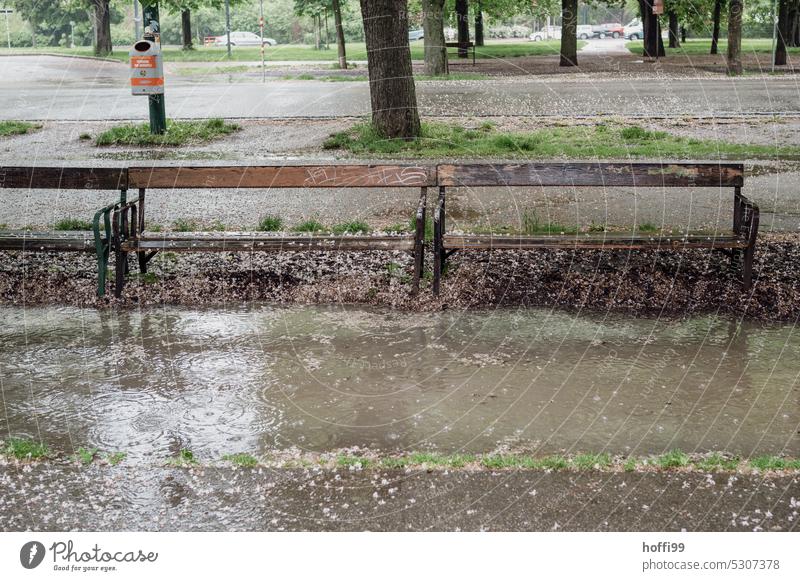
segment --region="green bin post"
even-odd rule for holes
[[[148,96],[150,127],[151,134],[164,134],[167,128],[166,123],[165,100],[163,94]],[[160,47],[160,30],[159,11],[157,2],[150,4],[143,4],[143,19],[144,39],[157,42]]]

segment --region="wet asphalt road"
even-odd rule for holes
[[[284,531],[288,530],[495,531],[682,531],[789,531],[798,529],[800,486],[797,475],[772,475],[688,472],[634,472],[630,473],[509,471],[361,471],[210,467],[195,470],[146,466],[86,467],[45,462],[24,467],[17,465],[0,466],[0,531],[42,530],[140,531]]]
[[[418,82],[417,92],[422,113],[428,115],[488,116],[503,115],[568,115],[623,114],[627,116],[728,115],[800,111],[800,84],[793,76],[737,78],[656,76],[643,80],[608,73],[603,74],[560,76],[527,76],[484,81]],[[87,120],[146,119],[147,109],[144,98],[130,95],[127,83],[128,65],[111,62],[43,56],[0,57],[0,74],[4,79],[0,92],[0,118],[30,120]],[[179,118],[225,117],[230,118],[337,117],[363,115],[369,112],[369,88],[366,82],[270,81],[265,84],[246,78],[233,83],[223,74],[215,78],[171,77],[167,79],[167,115]]]

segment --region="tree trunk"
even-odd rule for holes
[[[98,56],[105,56],[112,53],[112,45],[110,25],[111,25],[109,0],[93,0],[94,8],[94,19],[95,39],[94,54]]]
[[[669,48],[673,49],[681,47],[680,46],[679,28],[678,21],[678,16],[676,12],[672,11],[669,14]]]
[[[742,74],[741,49],[741,32],[743,4],[742,0],[730,0],[729,5],[728,36],[727,59],[727,71],[729,75],[733,76]]]
[[[31,45],[34,50],[37,46],[36,33],[37,25],[35,21],[31,20],[29,24],[30,24],[31,32],[31,39],[32,45]]]
[[[652,13],[653,4],[652,0],[640,0],[640,9],[642,18],[644,41],[643,56],[647,58],[656,58],[659,54],[659,30],[658,17]]]
[[[397,138],[409,140],[420,137],[420,126],[408,37],[407,0],[360,0],[367,51],[373,126],[382,137],[392,139]]]
[[[468,0],[456,0],[455,7],[457,22],[457,32],[458,30],[457,41],[459,44],[458,54],[459,58],[468,58],[468,50],[467,45],[470,40],[468,14]]]
[[[444,33],[444,8],[445,0],[422,0],[423,15],[424,47],[425,74],[431,76],[440,76],[449,74],[447,54]]]
[[[560,53],[560,66],[577,66],[577,12],[578,4],[577,0],[562,0],[562,23]]]
[[[774,66],[781,66],[787,64],[787,59],[786,40],[788,36],[789,27],[788,14],[788,0],[779,0],[778,5],[778,17],[777,34],[774,59]]]
[[[181,10],[181,18],[182,46],[183,50],[193,50],[193,42],[191,24],[191,14],[190,9]]]
[[[656,17],[657,31],[657,44],[658,56],[663,58],[666,54],[662,36],[662,30],[661,25],[660,18]]]
[[[687,29],[686,25],[682,25],[681,28],[681,41],[682,43],[686,43]]]
[[[713,24],[711,45],[710,54],[714,55],[718,54],[718,42],[720,31],[720,25],[722,5],[724,0],[715,0],[713,15]]]
[[[479,1],[475,10],[475,18],[474,22],[475,32],[475,47],[481,46],[480,47],[484,46],[484,24],[481,1]]]
[[[334,17],[339,67],[341,69],[347,69],[346,51],[340,4],[340,0],[332,0],[332,6]]]

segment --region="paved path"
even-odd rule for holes
[[[720,77],[679,78],[655,75],[645,81],[608,74],[561,76],[526,76],[485,81],[441,82],[419,82],[417,92],[423,114],[485,117],[501,115],[585,115],[604,114],[633,116],[732,115],[777,112],[800,112],[800,82],[793,76],[728,78]],[[5,105],[0,112],[0,119],[53,120],[97,120],[146,119],[147,111],[145,98],[131,96],[127,87],[127,69],[125,65],[109,62],[51,57],[5,57],[0,60],[0,73],[5,81],[0,89],[0,99]],[[265,85],[246,77],[240,82],[227,82],[227,78],[212,80],[207,78],[198,82],[188,78],[167,79],[167,112],[170,117],[183,118],[225,117],[232,118],[331,117],[365,115],[369,110],[369,85],[364,82],[269,81]]]
[[[0,531],[40,530],[185,530],[339,530],[541,531],[562,530],[585,531],[707,531],[798,530],[796,500],[800,495],[797,474],[766,477],[754,474],[655,472],[609,473],[605,472],[467,471],[432,472],[296,470],[209,468],[191,470],[131,465],[78,467],[44,462],[22,470],[12,465],[0,467]]]

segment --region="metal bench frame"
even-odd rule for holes
[[[448,257],[458,251],[561,249],[628,250],[640,249],[681,250],[692,248],[708,248],[721,251],[730,256],[732,265],[741,259],[743,289],[751,289],[754,256],[759,224],[759,208],[742,195],[744,169],[741,164],[678,163],[664,164],[642,163],[526,163],[522,164],[485,164],[439,165],[437,169],[439,188],[438,202],[434,212],[434,268],[433,293],[439,295]],[[733,236],[699,235],[659,236],[636,234],[597,233],[569,235],[473,235],[453,236],[446,233],[446,188],[451,187],[506,187],[510,186],[533,187],[557,186],[578,187],[731,187],[734,191]]]

